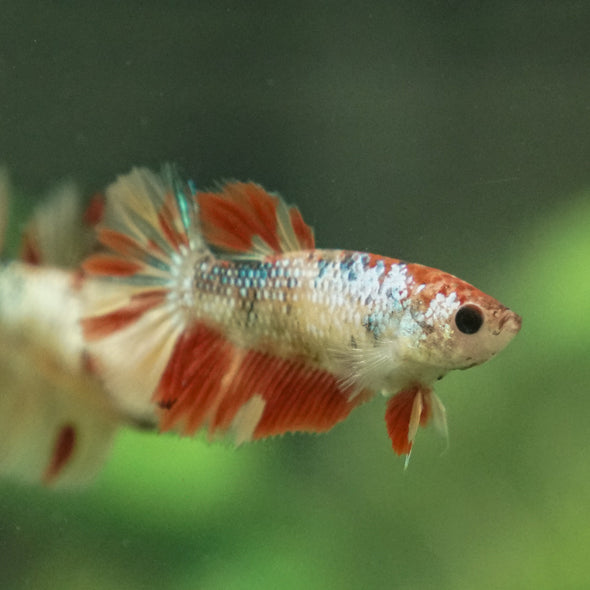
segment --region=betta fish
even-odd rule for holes
[[[158,173],[136,168],[108,187],[95,230],[96,242],[81,264],[81,271],[60,272],[67,294],[61,305],[72,316],[59,332],[75,335],[75,345],[70,345],[77,370],[69,373],[84,382],[85,397],[101,410],[76,413],[60,421],[44,472],[51,484],[60,478],[85,448],[88,462],[98,464],[116,428],[122,424],[148,426],[189,436],[205,430],[211,439],[229,435],[238,444],[288,432],[324,432],[345,419],[354,408],[381,393],[388,398],[384,421],[395,453],[409,457],[419,427],[431,422],[446,433],[445,409],[431,385],[451,370],[480,365],[505,347],[520,329],[521,318],[498,301],[452,275],[424,266],[363,252],[316,248],[313,232],[296,209],[254,183],[229,182],[212,192],[196,191],[191,183],[183,183],[171,166]],[[29,274],[59,271],[20,263]],[[68,382],[69,397],[82,408],[84,401]],[[40,280],[36,287],[39,303],[49,296]],[[94,456],[88,450],[94,438],[102,442]],[[8,297],[0,275],[0,304]]]

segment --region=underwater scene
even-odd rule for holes
[[[589,587],[590,394],[590,167],[590,7],[584,2],[543,3],[495,1],[479,5],[457,2],[196,2],[46,3],[6,1],[0,26],[0,540],[0,587],[15,590],[266,589],[544,589]]]

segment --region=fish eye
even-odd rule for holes
[[[465,334],[474,334],[478,332],[483,323],[483,316],[480,309],[473,305],[465,305],[458,310],[455,316],[455,322],[458,330]]]

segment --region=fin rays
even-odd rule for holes
[[[237,441],[243,442],[249,438],[257,439],[290,431],[324,431],[345,418],[352,408],[366,400],[367,395],[359,395],[352,402],[347,392],[342,390],[334,376],[320,369],[313,369],[296,360],[276,357],[270,354],[235,347],[219,333],[203,324],[198,324],[180,337],[155,394],[155,400],[162,409],[160,426],[163,430],[174,429],[190,435],[206,425],[211,436],[233,430]]]

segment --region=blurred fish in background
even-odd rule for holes
[[[67,486],[85,483],[94,476],[105,460],[119,419],[109,398],[88,366],[80,323],[82,308],[80,293],[81,276],[77,268],[83,258],[91,251],[94,240],[90,224],[83,224],[82,202],[74,184],[66,183],[58,187],[35,212],[23,232],[21,258],[1,264],[0,273],[0,473],[23,481]],[[0,179],[3,227],[8,217],[10,186],[7,172],[3,171]]]

